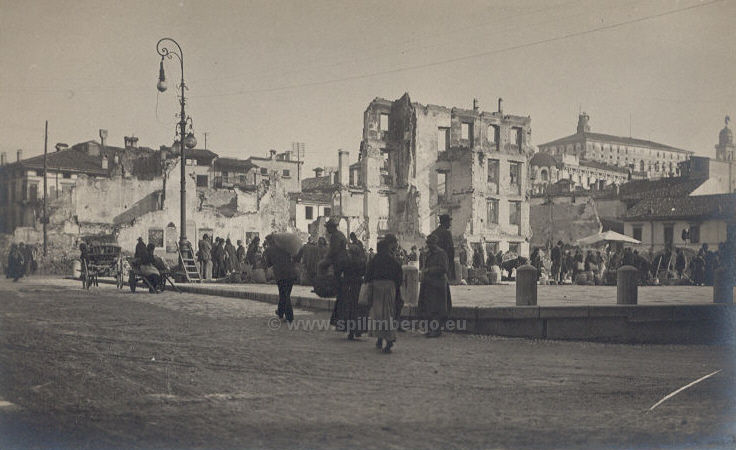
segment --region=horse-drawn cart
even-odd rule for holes
[[[123,288],[123,262],[121,252],[121,247],[113,244],[94,244],[89,246],[85,258],[82,258],[81,265],[81,280],[85,289],[89,289],[92,285],[98,286],[98,276],[111,277],[115,279],[118,288]]]

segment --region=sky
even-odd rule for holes
[[[288,150],[294,140],[306,143],[305,167],[337,165],[337,149],[349,150],[351,160],[357,160],[365,108],[376,96],[395,100],[407,91],[414,102],[471,108],[476,97],[482,110],[495,111],[498,97],[504,98],[504,112],[532,117],[532,143],[536,145],[575,133],[579,111],[588,112],[593,132],[649,139],[711,157],[726,115],[736,115],[735,0],[517,0],[513,1],[369,0],[172,1],[168,0],[0,0],[0,133],[0,147],[12,162],[19,148],[26,158],[43,152],[44,121],[49,120],[49,150],[57,142],[72,144],[98,138],[98,129],[108,129],[108,144],[122,147],[124,136],[138,136],[140,145],[156,148],[173,143],[179,107],[175,87],[181,76],[177,59],[164,61],[169,90],[160,94],[156,89],[160,59],[155,46],[160,37],[172,37],[183,47],[187,105],[201,149],[207,132],[207,148],[228,157],[265,156],[269,149]]]

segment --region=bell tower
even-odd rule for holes
[[[723,161],[736,161],[736,147],[733,141],[733,133],[729,127],[730,117],[726,115],[725,120],[725,125],[719,134],[719,143],[715,146],[716,152],[716,159]]]

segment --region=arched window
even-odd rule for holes
[[[645,164],[643,160],[640,160],[639,170],[640,172],[644,172],[645,170]]]
[[[540,173],[540,177],[541,181],[546,182],[550,179],[549,178],[548,173],[546,169],[542,169]]]

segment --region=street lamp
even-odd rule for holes
[[[186,160],[184,148],[193,149],[197,143],[196,139],[191,131],[191,124],[189,133],[186,132],[187,119],[192,120],[185,115],[185,90],[183,53],[179,44],[171,38],[166,37],[159,40],[156,46],[157,51],[161,58],[159,76],[159,80],[157,84],[157,88],[159,92],[166,92],[167,86],[164,69],[164,58],[172,59],[172,55],[177,57],[180,63],[181,73],[181,78],[180,87],[181,91],[180,100],[181,109],[179,119],[180,134],[181,172],[180,218],[181,225],[180,232],[179,248],[183,248],[188,244],[186,234]],[[176,45],[169,50],[169,43]]]

